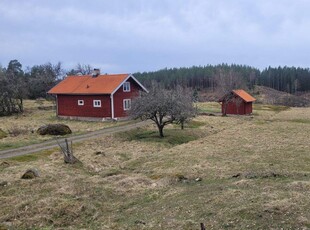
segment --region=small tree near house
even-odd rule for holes
[[[193,105],[193,101],[194,99],[188,89],[184,89],[180,86],[176,88],[175,93],[176,98],[174,103],[178,104],[175,107],[176,119],[176,123],[181,125],[181,129],[184,129],[184,125],[188,122],[197,114],[197,110],[196,109]]]
[[[191,98],[191,94],[187,95],[180,87],[175,90],[167,90],[162,87],[157,83],[153,83],[149,93],[143,93],[140,97],[136,99],[132,102],[132,106],[130,112],[131,117],[135,118],[139,118],[143,120],[152,120],[156,125],[158,129],[160,137],[164,137],[163,128],[168,124],[175,123],[179,123],[184,128],[184,123],[194,116],[194,110],[192,101],[188,98]]]

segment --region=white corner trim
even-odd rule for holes
[[[115,118],[114,115],[115,117],[114,110],[114,101],[113,94],[110,95],[111,101],[111,118],[114,119]]]

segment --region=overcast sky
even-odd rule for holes
[[[304,0],[88,0],[0,0],[0,64],[5,67],[11,59],[17,59],[22,63],[23,67],[50,62],[54,64],[59,61],[67,68],[73,68],[78,63],[89,64],[94,67],[100,67],[102,72],[113,73],[125,73],[141,71],[151,71],[169,67],[189,67],[195,65],[230,63],[250,65],[262,69],[269,66],[292,66],[309,67],[310,45],[310,0]]]

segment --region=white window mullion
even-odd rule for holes
[[[124,99],[123,102],[123,109],[126,110],[130,110],[131,108],[131,99]]]
[[[126,92],[130,92],[130,82],[124,82],[123,87],[123,91]]]
[[[93,107],[101,107],[101,100],[93,100]]]

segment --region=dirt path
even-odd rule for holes
[[[21,147],[13,149],[4,150],[0,151],[0,159],[9,158],[11,157],[24,155],[33,153],[53,148],[58,147],[57,141],[57,139],[60,143],[64,141],[64,139],[68,139],[68,141],[74,141],[74,143],[80,142],[91,139],[96,138],[99,136],[108,135],[112,134],[129,130],[134,128],[141,127],[151,123],[148,121],[142,121],[142,122],[121,126],[111,127],[95,131],[88,133],[70,137],[62,138],[51,140],[37,144]]]

